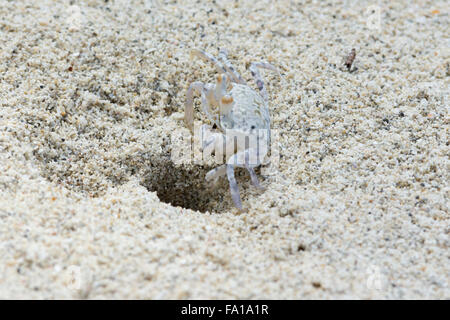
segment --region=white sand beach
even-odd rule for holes
[[[0,1],[0,299],[450,299],[449,140],[450,25],[448,1],[222,1],[164,0]],[[217,56],[220,48],[227,48],[231,63],[255,91],[257,87],[248,68],[253,61],[267,61],[277,67],[283,78],[270,71],[261,71],[269,96],[271,126],[280,155],[274,175],[257,174],[265,190],[254,188],[245,169],[236,172],[245,214],[234,208],[226,176],[212,189],[205,181],[205,174],[214,167],[209,163],[175,163],[172,157],[174,132],[187,131],[183,118],[187,87],[192,81],[214,82],[217,71],[211,63],[189,57],[191,48],[199,48]],[[207,123],[198,95],[195,99],[195,123]],[[354,47],[356,56],[349,70],[343,62]]]

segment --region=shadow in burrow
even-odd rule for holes
[[[149,191],[156,193],[160,201],[175,207],[180,207],[197,211],[218,213],[228,211],[234,207],[230,193],[228,179],[224,176],[220,178],[217,184],[213,185],[205,180],[206,173],[214,168],[215,166],[194,164],[176,165],[168,155],[154,155],[142,154],[131,158],[127,156],[115,163],[111,160],[109,170],[105,171],[100,167],[91,172],[86,171],[83,159],[71,159],[80,163],[80,166],[75,166],[79,171],[63,164],[66,170],[57,172],[50,167],[44,165],[42,174],[47,180],[58,183],[75,192],[80,192],[95,198],[103,195],[107,189],[91,182],[97,179],[92,177],[103,176],[103,181],[108,180],[107,186],[117,187],[124,184],[130,179],[134,177]],[[242,194],[247,188],[252,188],[249,184],[249,176],[243,168],[236,168],[235,175]],[[49,163],[66,161],[59,159],[55,159]]]
[[[206,173],[214,168],[214,166],[193,164],[181,165],[175,165],[173,161],[168,157],[164,157],[152,162],[148,170],[143,173],[142,185],[152,192],[156,192],[160,201],[164,202],[176,207],[180,207],[202,212],[224,212],[234,208],[230,193],[228,181],[226,176],[220,178],[217,184],[213,185],[209,183],[205,180]],[[250,186],[244,181],[250,179],[243,168],[236,168],[235,173],[241,192]]]

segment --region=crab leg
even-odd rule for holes
[[[208,61],[212,62],[218,71],[218,72],[227,74],[226,73],[228,72],[226,70],[220,62],[210,54],[201,50],[197,49],[192,49],[191,54],[191,56],[196,56]]]
[[[260,184],[256,174],[253,167],[246,166],[246,168],[248,171],[250,175],[251,179],[252,182],[255,187],[262,190],[265,188]]]
[[[250,148],[238,152],[229,158],[227,162],[227,175],[229,182],[231,195],[234,203],[236,207],[240,210],[242,210],[242,204],[237,183],[235,178],[234,171],[234,167],[245,167],[249,172],[251,176],[252,182],[257,186],[261,187],[254,171],[252,167],[256,167],[260,165],[258,150],[254,148]]]
[[[224,67],[234,82],[246,85],[245,81],[241,76],[234,68],[231,63],[227,58],[228,54],[227,50],[223,48],[221,48],[219,52],[219,59],[222,60]]]
[[[227,164],[226,169],[227,175],[229,182],[232,199],[236,207],[240,210],[242,210],[242,204],[239,191],[239,188],[236,181],[234,171],[234,165],[230,164]]]
[[[277,72],[280,77],[281,77],[281,75],[277,69],[275,67],[268,63],[264,62],[253,62],[250,67],[251,75],[255,78],[258,89],[260,90],[261,94],[265,101],[268,101],[268,95],[261,76],[259,72],[258,68],[262,68],[271,70]]]
[[[213,180],[215,184],[216,183],[219,177],[227,173],[226,169],[228,165],[222,165],[220,166],[215,168],[211,170],[207,173],[205,178],[207,182]],[[254,186],[259,189],[264,190],[264,188],[260,183],[257,176],[255,170],[254,172],[254,168],[250,167],[247,166],[246,168],[250,174],[251,180]]]
[[[202,105],[203,110],[210,120],[216,123],[218,119],[214,114],[210,106],[218,103],[215,100],[215,96],[221,93],[221,87],[216,86],[213,84],[205,84],[201,82],[192,82],[187,91],[187,96],[185,108],[185,115],[184,119],[187,126],[193,132],[193,114],[194,110],[193,105],[193,96],[194,92],[201,93]]]

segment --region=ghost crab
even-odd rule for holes
[[[241,76],[233,67],[227,57],[226,49],[220,49],[218,59],[208,53],[194,48],[191,52],[191,57],[196,56],[213,63],[219,73],[216,78],[216,84],[197,82],[192,82],[188,88],[184,119],[188,128],[193,132],[193,95],[195,91],[201,94],[203,111],[220,132],[214,132],[211,127],[203,124],[202,131],[203,153],[221,152],[226,151],[227,162],[206,173],[206,181],[216,182],[220,176],[227,174],[232,198],[235,205],[239,210],[243,211],[240,195],[234,172],[234,167],[242,167],[248,170],[252,183],[258,188],[263,189],[259,182],[254,169],[263,163],[269,150],[270,134],[270,118],[268,106],[268,97],[267,92],[258,69],[263,68],[275,71],[281,76],[275,67],[265,62],[253,62],[250,67],[251,74],[255,78],[259,93],[249,87]]]

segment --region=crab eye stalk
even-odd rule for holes
[[[227,105],[232,104],[233,100],[234,101],[232,97],[230,95],[227,95],[223,96],[221,100],[222,104]]]
[[[224,95],[221,99],[220,108],[220,113],[223,115],[228,114],[230,111],[233,105],[233,103],[234,101],[232,96],[227,94],[228,95]]]

